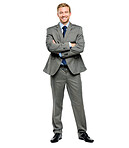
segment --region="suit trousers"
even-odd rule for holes
[[[85,132],[86,132],[87,129],[86,120],[83,103],[82,92],[82,84],[80,74],[73,75],[68,68],[69,67],[63,67],[61,66],[58,71],[54,76],[51,76],[51,84],[53,99],[53,111],[52,116],[53,132],[56,133],[62,133],[63,126],[61,120],[63,104],[64,93],[65,87],[66,86],[71,102],[72,107],[76,123],[77,127],[78,133]]]

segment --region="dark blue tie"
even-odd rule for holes
[[[68,27],[64,26],[62,27],[63,31],[63,37],[65,37],[65,35],[67,28]],[[64,58],[62,61],[63,65],[66,65],[66,62]]]
[[[63,37],[65,37],[66,29],[67,31],[67,26],[64,26],[62,27],[63,31]]]

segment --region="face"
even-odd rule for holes
[[[61,23],[65,25],[68,23],[70,18],[71,14],[69,11],[69,7],[60,7],[58,10],[57,14],[59,18]]]

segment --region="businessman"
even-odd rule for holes
[[[61,121],[62,111],[63,100],[64,96],[64,92],[65,86],[66,86],[71,102],[77,127],[78,135],[79,139],[92,143],[94,140],[91,139],[86,132],[87,130],[86,120],[85,115],[83,103],[82,92],[82,87],[80,73],[86,70],[86,68],[84,64],[80,53],[82,53],[84,49],[84,39],[82,29],[81,27],[71,23],[69,20],[71,15],[71,9],[69,5],[65,3],[62,3],[58,5],[57,10],[57,15],[59,18],[60,22],[56,25],[47,29],[46,45],[48,50],[50,53],[50,55],[46,65],[43,71],[50,75],[51,79],[51,84],[53,99],[53,108],[52,119],[54,136],[51,140],[52,143],[58,142],[62,137],[62,130],[63,126]]]

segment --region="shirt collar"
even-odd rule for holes
[[[61,30],[64,25],[60,22],[61,23],[59,23]],[[66,26],[68,29],[68,27],[70,23],[69,21]]]

